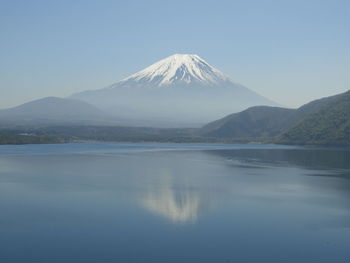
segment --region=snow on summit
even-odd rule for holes
[[[133,82],[141,84],[146,84],[156,86],[161,86],[184,83],[188,84],[192,83],[213,84],[217,84],[228,81],[230,79],[197,55],[187,54],[175,54],[159,61],[144,69],[116,83],[115,85]]]
[[[104,88],[72,94],[71,98],[82,100],[124,120],[130,120],[131,124],[161,127],[191,127],[201,125],[235,112],[241,111],[249,107],[259,105],[277,105],[268,99],[241,85],[232,81],[226,76],[197,55],[189,54],[176,54],[161,60],[130,76]]]

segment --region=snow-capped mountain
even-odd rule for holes
[[[189,84],[193,83],[205,85],[218,85],[229,81],[229,78],[221,72],[196,55],[180,54],[175,54],[157,62],[150,66],[122,80],[111,86],[113,88],[121,85],[130,84],[145,85],[157,87],[167,86],[177,84]]]
[[[137,120],[150,122],[150,126],[187,126],[200,125],[234,112],[240,111],[248,107],[258,105],[275,105],[277,104],[241,85],[234,82],[227,76],[198,56],[186,54],[175,54],[159,61],[140,71],[105,88],[73,94],[72,98],[83,100],[102,109],[125,119]]]

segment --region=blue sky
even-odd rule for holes
[[[73,1],[37,1],[0,0],[0,30],[1,34],[0,49],[0,108],[10,107],[34,99],[47,96],[66,96],[79,91],[102,88],[141,69],[158,60],[175,53],[193,53],[197,54],[241,84],[286,106],[295,107],[314,99],[350,90],[350,1],[328,0],[252,1],[248,0],[236,1],[161,1],[157,0],[137,1]]]

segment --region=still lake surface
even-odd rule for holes
[[[206,262],[333,262],[350,263],[350,149],[256,145],[117,143],[76,143],[78,144],[0,146],[0,262],[33,262],[37,263],[46,262]]]

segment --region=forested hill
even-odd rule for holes
[[[278,139],[278,142],[292,144],[320,144],[343,145],[350,145],[350,90],[340,96],[338,96],[329,103],[321,108],[316,112],[305,117],[300,123],[281,134]]]
[[[261,142],[271,142],[289,144],[314,144],[337,145],[350,145],[350,91],[341,94],[313,101],[304,105],[297,109],[289,109],[277,107],[259,106],[250,108],[241,112],[229,115],[221,119],[208,124],[199,130],[198,135],[206,137],[233,139],[256,141]]]

